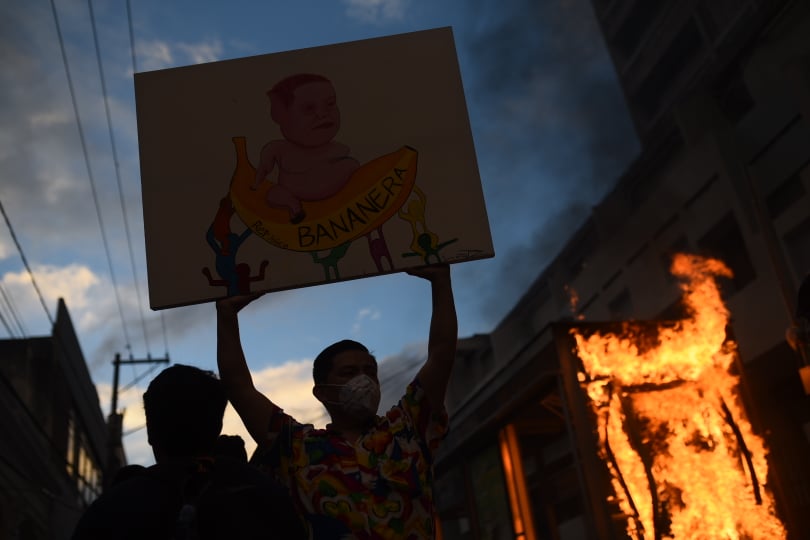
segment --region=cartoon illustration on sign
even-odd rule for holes
[[[394,270],[394,263],[384,236],[382,225],[375,230],[366,235],[369,249],[369,253],[373,260],[378,271],[383,272],[386,268],[382,263],[385,259],[388,264],[388,270]]]
[[[348,147],[334,140],[340,128],[340,113],[334,88],[330,80],[320,75],[304,73],[293,75],[282,80],[267,92],[271,105],[271,117],[280,127],[283,139],[270,141],[262,148],[260,161],[251,189],[255,190],[274,169],[278,168],[278,180],[267,189],[265,197],[270,207],[287,209],[290,214],[290,223],[296,224],[302,221],[306,215],[301,201],[316,201],[330,198],[340,191],[360,165],[358,161],[350,156]]]
[[[455,263],[492,257],[494,253],[451,28],[432,30],[139,73],[135,77],[150,304],[157,309],[210,301],[225,295],[284,290],[398,272],[437,262]],[[200,110],[206,110],[206,122],[200,122]]]
[[[264,280],[267,266],[270,262],[264,259],[260,264],[258,276],[250,276],[250,266],[246,263],[236,263],[236,255],[241,244],[252,234],[251,230],[247,229],[238,235],[231,231],[231,221],[234,211],[229,196],[221,198],[213,221],[206,232],[206,240],[215,254],[215,269],[221,279],[214,279],[208,266],[203,268],[202,272],[211,286],[225,286],[228,295],[245,294],[250,292],[250,283]]]
[[[442,262],[439,252],[442,248],[455,242],[456,238],[440,243],[437,235],[428,228],[425,215],[425,209],[427,202],[427,197],[418,187],[414,187],[414,192],[418,197],[407,203],[407,210],[400,209],[398,213],[399,217],[410,223],[412,232],[412,240],[410,246],[412,251],[403,253],[403,257],[412,257],[417,256],[421,258],[425,264]]]
[[[273,245],[286,250],[310,252],[314,263],[323,265],[327,281],[341,278],[337,264],[354,240],[366,235],[369,245],[369,253],[379,271],[383,271],[382,260],[386,259],[393,270],[393,264],[382,230],[383,224],[397,213],[415,188],[423,202],[424,194],[415,187],[417,151],[407,145],[363,164],[349,155],[349,147],[335,140],[341,124],[335,89],[331,81],[323,75],[304,73],[285,77],[267,92],[271,105],[271,117],[279,126],[284,138],[267,142],[262,148],[258,167],[254,168],[247,153],[246,136],[234,137],[236,164],[230,186],[230,198],[237,214],[256,235]],[[424,202],[416,219],[424,224]],[[322,257],[316,253],[324,250],[329,253]]]

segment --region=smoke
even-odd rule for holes
[[[426,361],[426,343],[419,343],[407,346],[399,353],[386,357],[379,362],[378,366],[381,391],[381,400],[379,410],[384,412],[397,403],[404,393],[407,386],[413,379],[419,369]]]
[[[543,269],[553,260],[573,232],[582,224],[593,206],[608,192],[639,148],[616,76],[588,0],[543,1],[511,0],[496,2],[477,0],[470,11],[478,20],[490,22],[460,37],[460,49],[468,59],[471,78],[465,76],[478,155],[485,155],[487,166],[481,170],[486,200],[489,210],[496,252],[495,262],[461,266],[459,275],[492,285],[475,289],[487,291],[478,302],[488,320],[495,325]],[[517,228],[530,229],[532,234],[516,233]],[[529,244],[512,239],[530,237]]]

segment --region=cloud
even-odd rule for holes
[[[346,12],[349,17],[363,23],[380,24],[392,21],[400,21],[404,19],[408,0],[343,0],[347,7]]]
[[[33,129],[43,128],[48,129],[54,126],[66,124],[71,122],[74,120],[72,116],[68,114],[67,109],[53,109],[49,110],[44,110],[36,112],[28,119]]]
[[[197,64],[215,61],[222,59],[224,51],[224,47],[219,39],[214,39],[209,41],[203,41],[192,43],[183,42],[171,43],[161,40],[141,41],[136,46],[139,71],[149,71],[191,64]]]
[[[93,292],[103,282],[88,266],[77,264],[62,267],[43,265],[34,266],[32,270],[37,286],[42,294],[45,303],[53,313],[59,298],[64,298],[71,310],[77,313],[89,313],[95,310],[96,306],[93,297]],[[41,303],[35,290],[30,276],[26,271],[5,273],[0,280],[8,294],[14,299],[16,305],[25,306],[26,310],[21,315],[27,319],[41,318],[40,308]],[[78,329],[83,329],[80,323]]]
[[[360,333],[363,328],[363,322],[368,321],[376,321],[381,319],[381,312],[375,308],[368,307],[360,310],[355,317],[355,321],[352,327],[352,334],[356,336]]]
[[[110,362],[114,355],[126,351],[127,337],[138,345],[142,344],[142,331],[151,336],[162,335],[165,322],[162,313],[148,312],[141,318],[136,289],[131,283],[119,283],[115,289],[107,277],[96,274],[90,267],[82,264],[69,264],[64,266],[48,265],[33,265],[32,271],[49,313],[54,314],[59,297],[64,299],[78,335],[83,337],[94,336],[95,341],[89,344],[84,343],[84,353],[91,373]],[[27,270],[5,272],[0,278],[4,292],[15,306],[27,334],[44,334],[50,332],[42,305]],[[190,317],[191,323],[173,325],[175,331],[180,332],[183,327],[199,326],[206,317],[210,320],[210,314],[197,310],[196,317]],[[173,310],[170,315],[175,319],[184,320],[179,310]],[[121,321],[121,311],[129,316],[125,321]]]
[[[192,44],[184,43],[180,43],[176,46],[195,64],[210,62],[218,60],[222,58],[223,51],[223,47],[219,39],[205,44],[205,42]]]
[[[142,41],[137,43],[136,47],[139,70],[147,71],[160,69],[169,67],[174,65],[174,57],[170,45],[164,41],[158,40]]]
[[[381,393],[380,411],[386,411],[400,400],[407,386],[414,378],[426,359],[427,343],[415,343],[405,347],[399,353],[386,357],[379,362],[378,366],[379,370],[378,377],[380,381]]]
[[[286,412],[302,423],[313,423],[319,427],[324,427],[325,411],[323,407],[312,394],[312,359],[289,361],[280,366],[271,366],[257,372],[253,372],[255,386]]]

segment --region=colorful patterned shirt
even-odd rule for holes
[[[272,418],[267,443],[259,448],[253,462],[276,476],[278,480],[287,485],[302,508],[315,540],[336,539],[429,539],[435,536],[432,478],[433,455],[447,431],[448,419],[445,409],[433,412],[418,379],[409,385],[403,398],[352,444],[334,432],[299,423],[279,409]]]

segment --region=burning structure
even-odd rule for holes
[[[575,327],[570,331],[576,341],[576,357],[582,362],[576,374],[578,388],[587,397],[600,457],[608,469],[612,491],[607,501],[618,508],[629,539],[657,538],[689,539],[742,538],[783,539],[787,535],[777,515],[770,487],[764,440],[754,432],[743,408],[735,343],[725,336],[729,313],[722,301],[715,276],[731,277],[731,272],[721,261],[679,254],[673,259],[672,272],[681,279],[687,318],[669,324],[622,324],[620,333],[593,331]],[[576,392],[571,369],[566,369],[569,392]]]

